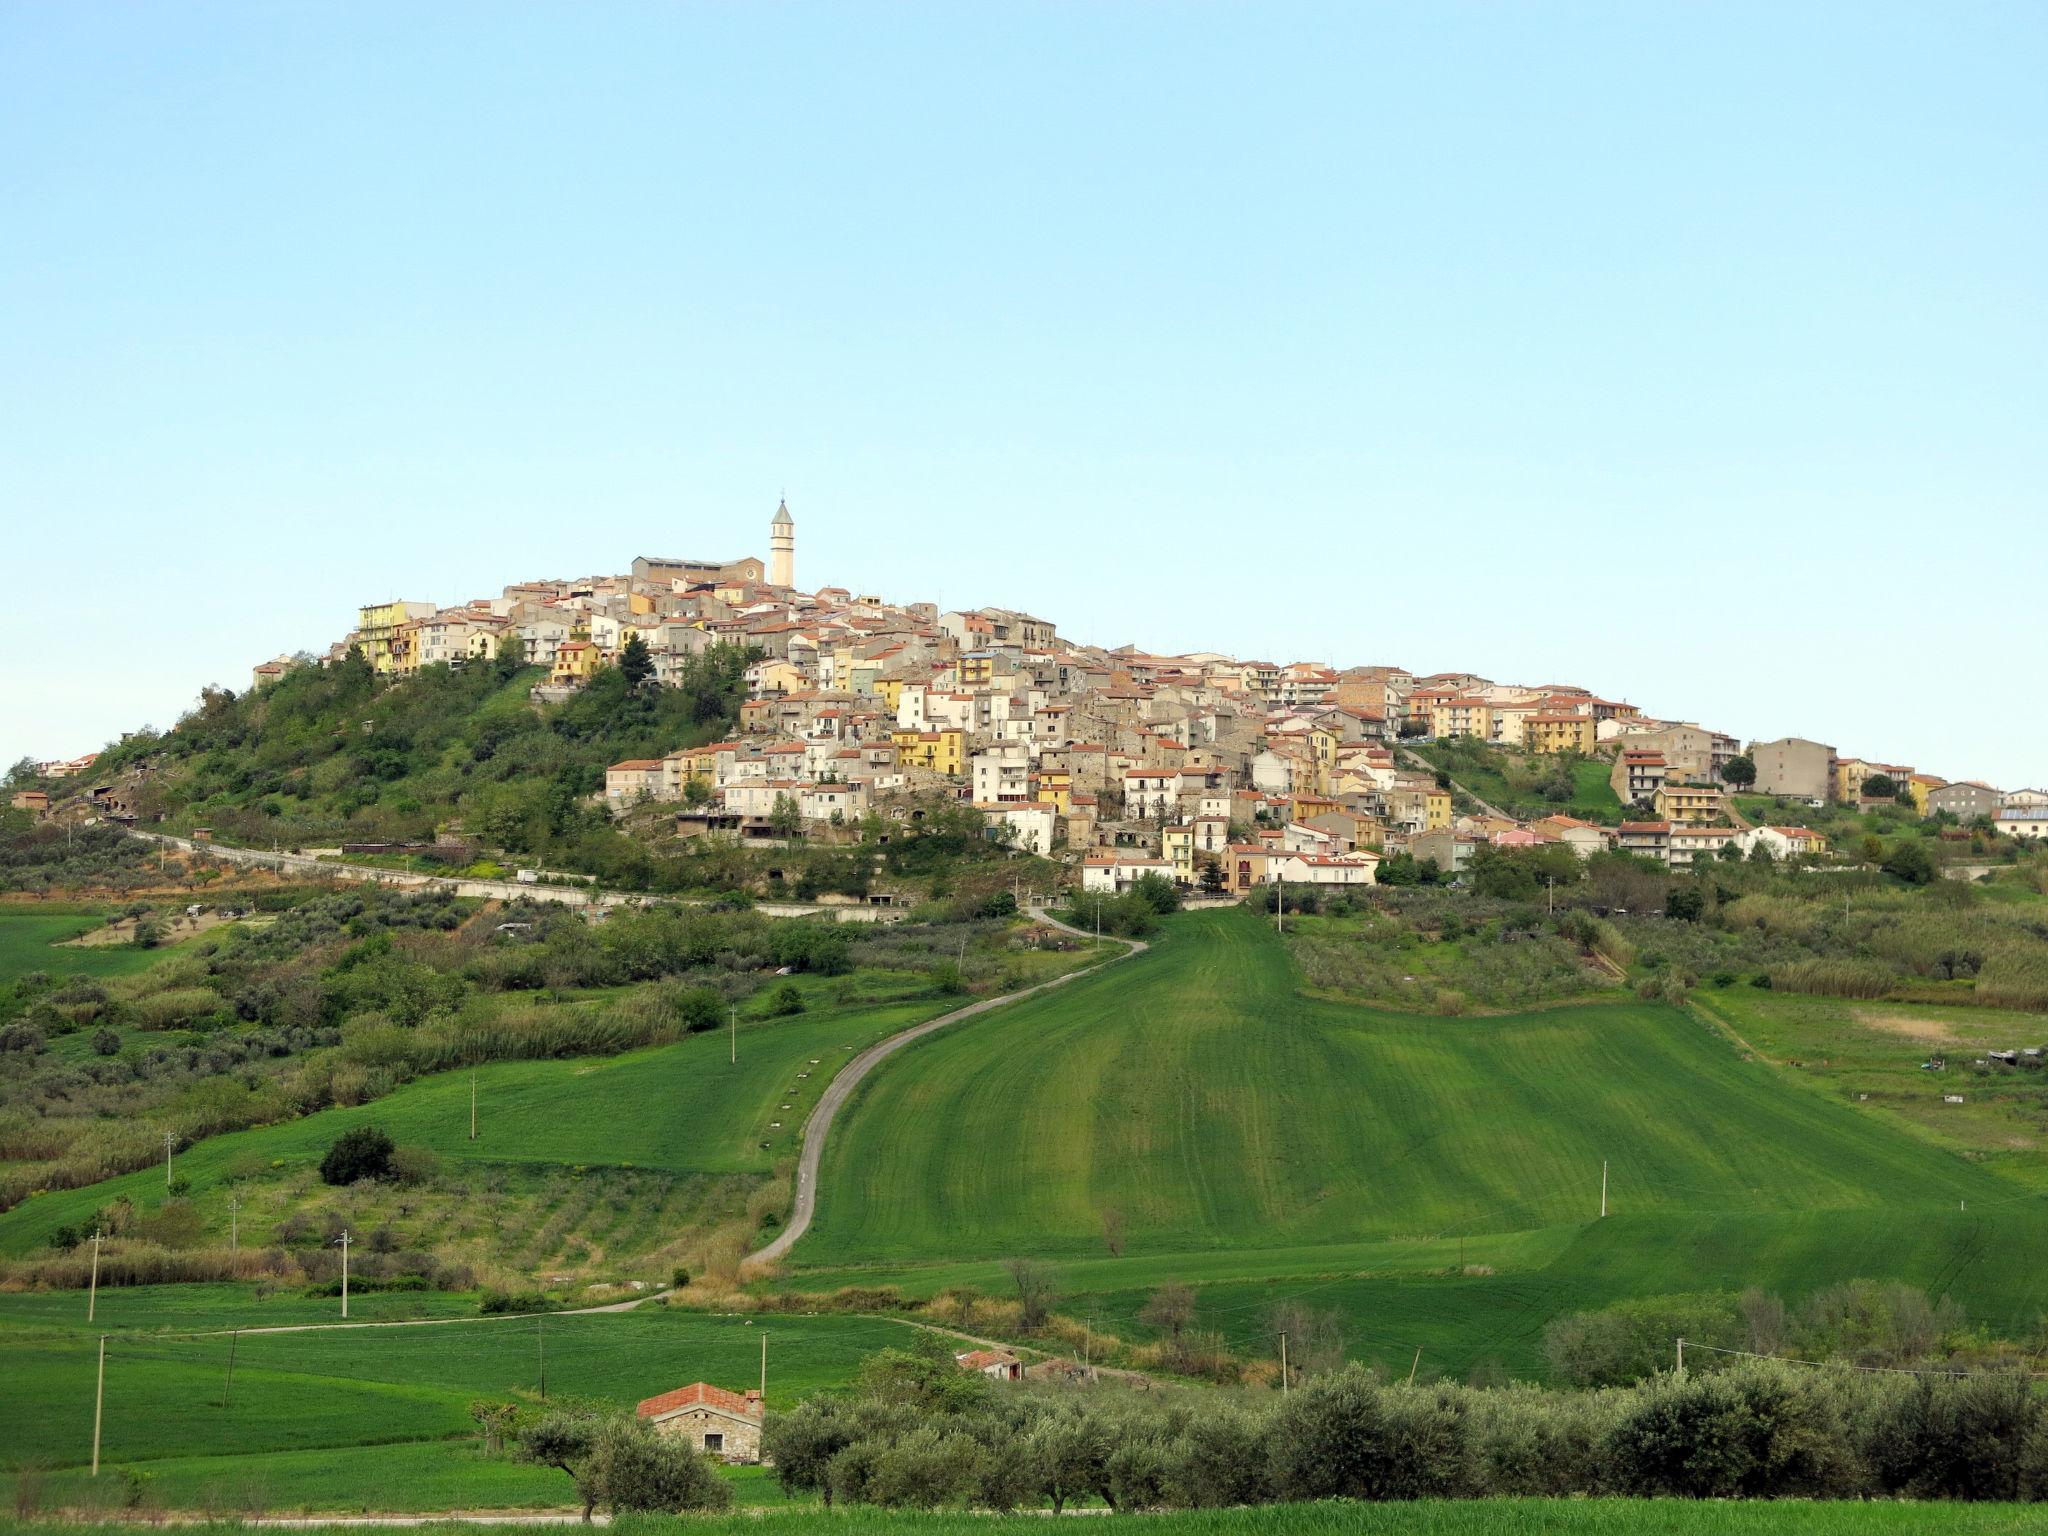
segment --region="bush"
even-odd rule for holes
[[[708,987],[692,987],[683,992],[676,1000],[676,1019],[687,1033],[708,1032],[726,1022],[727,1004],[723,996],[715,989]]]
[[[771,991],[767,998],[767,1012],[772,1017],[785,1017],[805,1012],[806,1006],[802,992],[793,982],[785,981]]]
[[[1855,1471],[1843,1423],[1820,1381],[1773,1362],[1746,1362],[1725,1371],[1684,1379],[1666,1378],[1646,1387],[1608,1440],[1616,1491],[1636,1495],[1708,1498],[1816,1497],[1854,1491]]]
[[[625,1417],[604,1420],[576,1473],[576,1483],[588,1509],[604,1508],[616,1514],[640,1512],[673,1513],[726,1510],[734,1502],[730,1486],[718,1473],[710,1461],[680,1441],[659,1436],[650,1428]]]
[[[392,1176],[395,1147],[389,1136],[374,1126],[360,1126],[344,1132],[330,1147],[320,1165],[320,1178],[329,1185],[344,1186],[366,1179],[383,1179]]]

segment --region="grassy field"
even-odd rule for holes
[[[480,1454],[466,1408],[477,1397],[539,1403],[543,1367],[548,1396],[624,1404],[700,1378],[738,1388],[759,1381],[762,1338],[768,1338],[768,1401],[784,1407],[819,1389],[844,1384],[867,1353],[905,1340],[904,1324],[847,1316],[741,1318],[649,1306],[627,1314],[467,1320],[419,1326],[291,1327],[300,1307],[234,1300],[227,1287],[188,1288],[212,1293],[200,1301],[166,1286],[104,1298],[108,1333],[103,1458],[108,1466],[146,1473],[154,1497],[174,1507],[237,1507],[246,1502],[325,1509],[557,1505],[567,1500],[564,1478]],[[98,1338],[76,1307],[68,1326],[52,1316],[48,1297],[0,1296],[0,1346],[6,1365],[9,1461],[34,1461],[55,1474],[52,1497],[61,1498],[89,1457]],[[151,1331],[238,1324],[271,1331]]]
[[[1622,807],[1610,784],[1611,763],[1593,759],[1578,761],[1571,768],[1574,791],[1569,801],[1553,802],[1528,789],[1517,789],[1501,769],[1511,761],[1526,764],[1529,771],[1545,766],[1545,760],[1512,758],[1499,750],[1474,749],[1470,744],[1423,743],[1413,748],[1423,759],[1446,771],[1466,791],[1505,811],[1532,815],[1563,814],[1610,822],[1619,818]]]
[[[787,1018],[741,1020],[737,1066],[723,1030],[612,1058],[496,1063],[478,1070],[479,1137],[469,1140],[470,1076],[459,1072],[422,1079],[371,1103],[206,1140],[179,1155],[176,1164],[217,1236],[226,1236],[226,1185],[235,1180],[275,1183],[272,1200],[245,1191],[255,1205],[243,1228],[246,1241],[263,1241],[265,1218],[276,1219],[315,1193],[305,1180],[336,1136],[351,1126],[375,1123],[402,1145],[428,1146],[449,1164],[504,1167],[517,1173],[601,1168],[680,1175],[765,1174],[794,1153],[803,1119],[836,1068],[866,1044],[955,1004],[950,999],[915,997],[875,1006],[831,1007],[821,986],[813,1010]],[[57,1227],[89,1218],[92,1211],[120,1195],[140,1203],[162,1198],[162,1169],[149,1169],[79,1189],[43,1194],[0,1216],[0,1253],[19,1255],[42,1246]]]
[[[1142,1536],[1515,1536],[1842,1536],[2003,1536],[2037,1529],[2040,1506],[1855,1503],[1507,1499],[1369,1504],[1341,1502],[1214,1511],[1118,1515],[1115,1528]],[[635,1517],[630,1528],[646,1536],[940,1536],[982,1536],[992,1527],[989,1516],[797,1508],[715,1517]],[[75,1532],[76,1526],[44,1521],[15,1524],[23,1536]],[[509,1536],[532,1527],[483,1522],[465,1527],[479,1536]],[[738,1479],[742,1506],[773,1500],[758,1497],[760,1473]],[[309,1536],[340,1536],[348,1526],[308,1526]],[[227,1531],[228,1526],[196,1526],[195,1532]],[[435,1470],[430,1463],[417,1470],[425,1478]]]
[[[1896,1278],[1958,1296],[1976,1320],[2023,1331],[2048,1302],[2048,1283],[2024,1257],[2048,1236],[2048,1208],[2023,1185],[1909,1134],[1871,1106],[1805,1090],[1683,1010],[1629,1002],[1485,1018],[1423,1019],[1301,997],[1280,944],[1246,913],[1224,910],[1178,917],[1152,954],[906,1051],[866,1083],[827,1151],[817,1220],[786,1283],[804,1288],[884,1281],[923,1295],[957,1284],[1004,1293],[1001,1258],[1024,1253],[1059,1262],[1070,1316],[1095,1314],[1130,1337],[1146,1290],[1170,1278],[1198,1285],[1204,1326],[1254,1348],[1270,1301],[1293,1294],[1345,1312],[1357,1354],[1424,1348],[1447,1371],[1498,1358],[1519,1374],[1539,1375],[1541,1327],[1550,1316],[1631,1296],[1759,1284],[1795,1297],[1842,1279]],[[1100,1237],[1105,1209],[1123,1213],[1128,1250],[1112,1259]],[[1612,1216],[1597,1220],[1604,1161]]]
[[[132,975],[151,966],[169,951],[161,949],[140,949],[129,946],[77,946],[64,942],[104,925],[105,919],[97,915],[60,915],[0,908],[0,987],[9,987],[20,976],[39,971],[58,977],[83,976],[94,978]]]
[[[1838,1100],[1864,1106],[1935,1144],[1982,1163],[2034,1189],[2048,1190],[2048,1068],[2029,1070],[2001,1067],[1979,1074],[1970,1065],[1989,1050],[2048,1045],[2048,1020],[2039,1015],[1964,1006],[1902,1005],[1739,989],[1697,994],[1700,1005],[1735,1036],[1801,1083]],[[1923,1069],[1938,1056],[1946,1061],[1941,1072]],[[1952,1093],[1964,1097],[1961,1105],[1944,1102]]]
[[[1255,918],[1235,910],[1186,915],[1151,955],[913,1047],[870,1078],[826,1157],[818,1222],[798,1252],[805,1263],[1099,1253],[1101,1211],[1123,1211],[1133,1254],[1527,1229],[1596,1215],[1602,1163],[1609,1163],[1612,1207],[1634,1213],[1942,1207],[2012,1192],[1986,1171],[1940,1156],[1849,1109],[1793,1092],[1678,1009],[1632,1003],[1460,1020],[1422,1019],[1300,997],[1283,948]]]

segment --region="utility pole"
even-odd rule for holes
[[[101,1239],[101,1232],[96,1228],[93,1238],[93,1253],[89,1294],[88,1322],[94,1321],[96,1308],[97,1272]]]
[[[232,1380],[239,1334],[239,1327],[231,1332],[230,1351],[227,1362],[223,1404],[224,1409],[231,1406]]]
[[[91,1470],[91,1476],[97,1477],[100,1463],[101,1433],[104,1395],[104,1373],[106,1346],[106,1335],[101,1335],[99,1344]]]
[[[542,1401],[546,1400],[545,1354],[544,1331],[544,1317],[536,1318],[536,1327],[539,1385],[539,1396]]]
[[[765,1406],[767,1378],[768,1334],[764,1329],[761,1336],[760,1391],[761,1400]]]
[[[1284,876],[1277,878],[1275,911],[1276,921],[1276,932],[1284,934],[1284,908],[1285,904],[1284,887]]]
[[[349,1286],[349,1250],[352,1234],[345,1228],[338,1241],[342,1251],[341,1290],[341,1315],[344,1320],[348,1318]]]
[[[1608,1161],[1603,1158],[1602,1171],[1601,1196],[1600,1216],[1604,1219],[1608,1213]]]
[[[1420,1355],[1422,1351],[1421,1346],[1418,1346],[1411,1364],[1411,1369],[1407,1382],[1407,1386],[1413,1386],[1419,1365]]]
[[[1287,1342],[1288,1334],[1283,1330],[1279,1335],[1282,1372],[1282,1386],[1283,1398],[1287,1395],[1289,1388],[1289,1372]]]
[[[737,1011],[736,1004],[731,1004],[729,1008],[729,1063],[735,1065],[737,1060],[736,1029],[736,1021]]]
[[[477,1071],[473,1064],[472,1070],[470,1109],[469,1139],[473,1141],[477,1139],[478,1132],[477,1125]]]
[[[170,1189],[172,1182],[172,1155],[177,1137],[175,1131],[165,1131],[164,1140],[166,1152],[166,1188]]]
[[[238,1198],[231,1194],[229,1201],[231,1217],[231,1251],[238,1251]]]
[[[1684,1354],[1685,1340],[1681,1337],[1676,1340],[1676,1371],[1678,1376],[1682,1378],[1685,1370],[1684,1361]]]

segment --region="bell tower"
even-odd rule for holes
[[[795,538],[793,521],[784,499],[780,504],[771,522],[768,582],[771,586],[788,589],[793,587],[793,570]]]

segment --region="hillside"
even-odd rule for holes
[[[1454,1021],[1388,1013],[1301,996],[1285,949],[1250,913],[1227,911],[1177,917],[1152,954],[909,1050],[866,1084],[828,1150],[815,1228],[795,1250],[797,1287],[891,1280],[923,1294],[961,1283],[1003,1289],[999,1260],[1021,1253],[1057,1261],[1069,1292],[1065,1310],[1131,1323],[1148,1289],[1172,1278],[1197,1283],[1217,1326],[1244,1341],[1274,1296],[1303,1292],[1340,1307],[1365,1338],[1430,1346],[1440,1367],[1497,1355],[1530,1370],[1548,1317],[1626,1297],[1753,1284],[1795,1293],[1866,1275],[1952,1288],[1998,1327],[2024,1327],[2048,1300],[2048,1283],[2013,1255],[2048,1228],[2026,1188],[1915,1138],[1886,1118],[1798,1088],[1683,1008],[1629,1001]],[[1128,1248],[1109,1255],[1103,1218],[1113,1211]],[[1603,1161],[1613,1216],[1598,1221]]]
[[[715,740],[736,721],[749,652],[720,644],[693,659],[676,687],[631,688],[620,668],[605,669],[572,698],[538,707],[527,696],[544,671],[503,661],[464,668],[430,667],[399,683],[377,677],[358,657],[327,668],[300,668],[261,690],[235,695],[208,689],[195,708],[163,736],[141,735],[105,752],[94,765],[95,780],[133,783],[132,802],[139,817],[173,831],[207,825],[225,840],[260,846],[428,840],[452,822],[493,850],[592,873],[616,884],[662,884],[642,846],[614,831],[609,816],[583,802],[603,787],[605,765]]]

